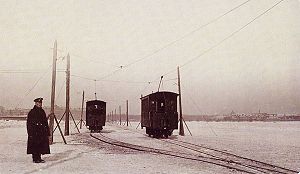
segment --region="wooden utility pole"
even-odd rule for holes
[[[183,124],[182,109],[181,94],[180,78],[179,66],[177,67],[178,79],[178,85],[179,99],[179,103],[180,119],[180,124],[179,135],[184,136],[184,129]]]
[[[82,99],[81,112],[80,126],[80,129],[82,129],[82,124],[83,118],[82,120],[83,115],[83,111],[84,101],[84,92],[83,90]]]
[[[122,121],[121,116],[121,106],[119,106],[119,110],[120,122],[120,126]]]
[[[53,57],[52,74],[52,81],[51,98],[51,106],[49,122],[50,135],[49,140],[49,144],[52,144],[53,142],[53,136],[54,120],[54,116],[55,118],[54,112],[55,96],[55,90],[56,74],[56,69],[57,53],[57,41],[55,41],[53,51]]]
[[[128,117],[128,100],[126,100],[126,123],[128,127],[129,118]]]
[[[66,136],[69,135],[69,121],[70,107],[69,102],[70,104],[70,57],[68,53],[67,57],[67,61],[66,78],[66,107],[65,114],[66,112],[65,117],[65,131],[64,135]]]

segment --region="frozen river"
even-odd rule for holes
[[[226,149],[231,152],[246,156],[252,158],[275,164],[300,170],[300,121],[288,122],[201,122],[193,121],[191,122],[186,122],[192,134],[191,137],[185,125],[184,126],[186,135],[183,139],[191,142],[198,143],[221,149]],[[174,131],[174,135],[178,135],[178,130]],[[137,125],[137,123],[132,123],[133,127]]]
[[[118,151],[110,150],[113,148],[103,144],[100,148],[96,145],[85,140],[89,138],[88,129],[81,129],[82,134],[77,134],[75,129],[70,131],[72,135],[67,137],[68,145],[64,145],[57,131],[55,133],[54,139],[55,143],[51,147],[51,154],[43,156],[47,163],[41,164],[36,164],[32,163],[30,155],[26,155],[26,144],[27,140],[26,125],[26,121],[10,121],[0,120],[0,173],[103,173],[189,173],[237,173],[223,168],[210,165],[203,163],[198,163],[157,155],[141,153],[122,153]],[[194,136],[190,136],[186,128],[185,131],[186,137],[178,136],[177,129],[170,138],[172,138],[223,150],[239,155],[299,171],[300,171],[300,122],[186,122]],[[123,141],[148,146],[160,148],[159,141],[148,138],[145,134],[145,129],[136,128],[139,123],[133,122],[129,128],[115,124],[108,123],[103,130],[109,136]],[[72,124],[69,128],[75,128]]]

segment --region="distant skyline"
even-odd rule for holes
[[[87,100],[93,99],[97,91],[97,98],[106,101],[108,112],[122,105],[122,110],[125,111],[125,101],[129,100],[129,114],[140,114],[140,96],[157,91],[160,77],[164,76],[161,90],[177,92],[177,79],[176,68],[180,65],[182,89],[183,113],[192,115],[229,113],[233,110],[238,113],[266,112],[284,114],[300,114],[300,0],[275,0],[226,0],[182,1],[178,0],[154,1],[139,1],[135,0],[121,1],[116,0],[92,1],[45,1],[1,1],[0,14],[0,48],[0,106],[7,108],[31,108],[35,97],[43,97],[45,106],[50,106],[52,51],[54,40],[58,41],[58,49],[56,97],[58,106],[65,106],[65,56],[70,53],[71,60],[71,108],[80,108],[83,89]],[[271,9],[277,2],[281,2]]]

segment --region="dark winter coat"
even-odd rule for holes
[[[45,111],[41,108],[34,106],[34,108],[28,113],[27,120],[27,131],[28,135],[27,150],[27,154],[32,154],[36,153],[41,154],[50,154],[49,140],[48,136],[50,136],[50,132],[47,120]]]

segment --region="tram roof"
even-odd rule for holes
[[[169,95],[174,95],[178,96],[179,94],[173,92],[167,91],[157,91],[159,92],[152,93],[145,96],[143,96],[139,99],[142,99],[153,96]]]
[[[105,101],[97,100],[92,100],[85,102],[90,104],[94,103],[102,103],[100,104],[107,103]]]

